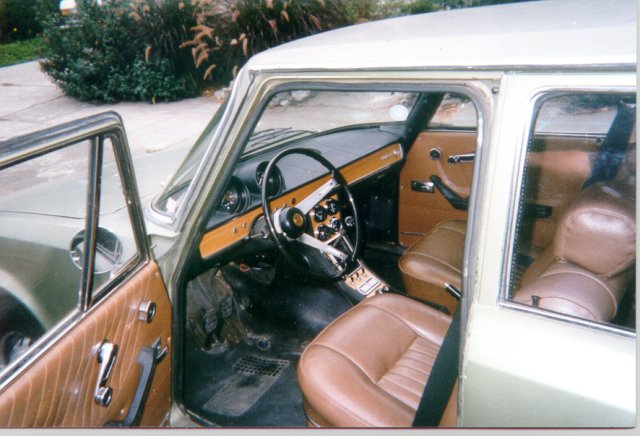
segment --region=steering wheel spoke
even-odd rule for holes
[[[305,233],[306,234],[301,235],[297,240],[302,243],[309,246],[317,249],[322,252],[330,254],[339,259],[345,261],[350,257],[347,254],[330,245],[323,242],[310,235]]]
[[[298,203],[297,208],[305,215],[309,213],[313,208],[316,205],[323,199],[332,191],[340,186],[333,177],[326,182],[312,193],[304,199]]]

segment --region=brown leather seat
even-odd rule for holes
[[[544,256],[535,268],[535,277],[525,281],[525,285],[514,293],[514,300],[572,316],[603,322],[611,321],[616,314],[619,303],[634,277],[636,249],[635,186],[619,181],[593,185],[587,188],[573,201],[560,220],[551,249],[554,256]]]
[[[414,300],[394,294],[383,294],[363,301],[334,321],[309,344],[302,355],[298,367],[298,379],[303,394],[306,414],[311,425],[338,427],[404,427],[411,426],[434,361],[451,321],[450,317]],[[455,388],[440,425],[456,426],[456,397]]]
[[[433,229],[408,249],[399,261],[399,268],[401,272],[404,285],[409,295],[438,304],[447,308],[450,313],[454,313],[458,301],[444,289],[450,284],[461,291],[462,265],[466,231],[466,221],[460,220],[450,220],[441,222]]]

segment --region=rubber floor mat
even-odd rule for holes
[[[290,363],[288,360],[272,359],[249,355],[245,355],[233,364],[234,374],[229,378],[229,382],[221,389],[204,405],[203,409],[217,415],[232,417],[239,417],[249,410],[269,389],[277,380]]]

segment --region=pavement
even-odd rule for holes
[[[166,149],[192,145],[222,102],[211,97],[201,97],[166,103],[136,103],[96,104],[84,103],[63,94],[40,70],[37,61],[0,68],[0,141],[101,112],[113,110],[120,114],[123,120],[132,155],[136,156]]]

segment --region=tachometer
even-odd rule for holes
[[[269,180],[265,183],[267,183],[267,194],[271,196],[275,195],[281,192],[283,183],[283,179],[282,174],[277,166],[271,170]],[[256,170],[256,183],[258,188],[262,189],[264,175],[268,162],[264,161],[259,164]]]

